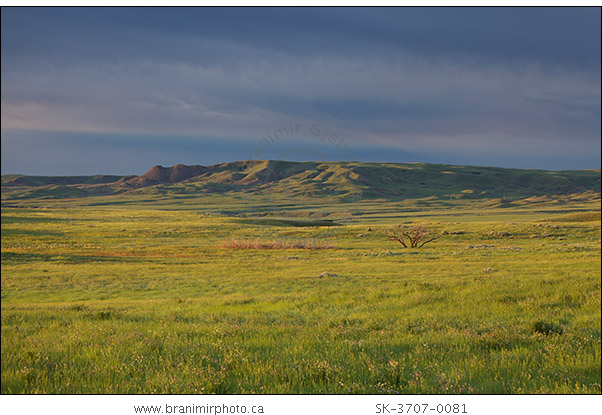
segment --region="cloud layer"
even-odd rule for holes
[[[518,166],[551,168],[600,168],[600,14],[598,9],[426,9],[420,8],[368,9],[11,9],[2,12],[2,171],[6,174],[5,160],[14,170],[23,156],[18,140],[43,141],[48,145],[62,133],[80,138],[74,147],[84,151],[92,140],[104,141],[104,152],[125,154],[122,147],[135,141],[152,165],[157,154],[143,149],[159,136],[172,141],[175,159],[180,145],[183,160],[187,156],[186,141],[196,146],[205,143],[226,161],[240,158],[241,150],[227,152],[234,142],[252,145],[267,133],[291,122],[307,125],[315,121],[327,125],[358,149],[372,149],[372,153],[420,157],[422,161]],[[65,160],[57,153],[57,163],[65,169]],[[101,159],[87,163],[102,168]],[[27,172],[27,160],[22,160],[22,172]],[[14,153],[5,158],[5,149]]]

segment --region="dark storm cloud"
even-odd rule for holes
[[[598,8],[407,8],[222,8],[186,9],[149,8],[17,9],[8,10],[2,20],[3,32],[3,54],[57,55],[68,58],[114,59],[147,58],[189,60],[213,63],[220,51],[190,48],[188,44],[178,46],[173,40],[219,39],[239,44],[246,44],[297,56],[326,54],[359,55],[403,50],[431,57],[472,58],[503,64],[522,61],[557,66],[573,66],[581,70],[600,71],[600,14]],[[239,57],[223,55],[224,60],[234,61]]]
[[[600,167],[600,13],[598,8],[347,8],[227,9],[217,8],[187,9],[145,8],[27,9],[13,8],[2,11],[2,145],[18,154],[17,131],[26,131],[30,140],[57,140],[49,131],[80,132],[82,150],[92,138],[106,142],[105,152],[119,151],[119,142],[153,143],[152,134],[161,134],[173,143],[174,158],[188,156],[184,142],[213,140],[211,146],[223,145],[223,150],[214,152],[225,160],[241,158],[239,148],[246,139],[250,147],[265,131],[290,122],[323,122],[336,129],[358,148],[373,148],[361,154],[403,154],[428,159],[446,153],[449,162],[480,164],[480,160],[499,160],[488,164],[516,165],[516,160],[531,160],[540,167],[557,168]],[[149,166],[160,151],[152,144],[144,153]],[[201,156],[197,163],[208,163]]]

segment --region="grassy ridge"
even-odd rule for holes
[[[188,166],[178,165],[168,168],[156,166],[146,173],[137,177],[100,176],[76,177],[2,176],[2,200],[4,206],[9,201],[37,198],[48,199],[82,198],[106,195],[125,194],[129,196],[145,196],[154,198],[162,196],[219,195],[244,198],[262,195],[270,197],[276,194],[285,195],[290,198],[309,197],[329,198],[338,202],[347,202],[360,199],[377,199],[400,200],[421,198],[456,199],[526,198],[557,195],[568,195],[588,192],[601,193],[600,170],[566,171],[549,171],[416,163],[313,162],[293,162],[258,160],[250,160],[207,166]]]
[[[600,393],[600,194],[579,194],[530,200],[518,199],[425,198],[402,201],[366,200],[348,204],[332,204],[328,198],[302,197],[292,202],[285,196],[258,194],[245,200],[229,194],[179,198],[169,194],[154,198],[130,194],[71,200],[31,200],[9,203],[2,211],[2,393]],[[421,250],[404,250],[384,238],[383,231],[394,223],[423,222],[443,237]],[[332,249],[231,249],[221,243],[231,238],[244,240],[327,241]]]

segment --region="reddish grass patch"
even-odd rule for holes
[[[312,239],[303,240],[297,239],[292,240],[286,239],[276,239],[269,241],[261,241],[257,239],[253,240],[237,239],[223,240],[219,245],[221,248],[232,249],[329,249],[333,248],[324,241]]]

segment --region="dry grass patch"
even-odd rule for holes
[[[219,246],[222,248],[231,249],[314,249],[318,250],[334,248],[323,241],[312,239],[303,240],[297,239],[275,239],[268,241],[256,239],[255,240],[241,239],[236,239],[232,238],[232,239],[222,241]]]

